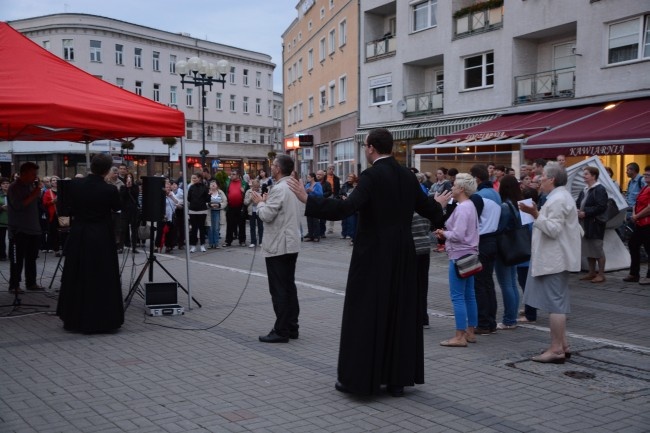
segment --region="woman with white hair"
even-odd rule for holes
[[[582,229],[579,224],[576,204],[567,188],[567,174],[565,169],[555,162],[550,162],[544,167],[539,190],[547,196],[547,201],[539,212],[535,205],[529,206],[519,202],[520,210],[529,214],[534,218],[532,238],[532,252],[528,276],[523,300],[526,305],[550,312],[551,345],[540,355],[532,357],[533,362],[562,364],[571,354],[566,335],[566,314],[570,313],[569,283],[569,272],[580,271],[581,263],[580,249],[575,247],[581,243]]]
[[[456,328],[455,336],[447,340],[442,341],[440,345],[448,347],[466,347],[468,342],[475,343],[476,339],[474,331],[478,323],[478,315],[474,287],[474,275],[463,279],[456,272],[455,261],[468,254],[478,254],[479,235],[478,230],[478,217],[475,205],[469,198],[476,190],[477,186],[473,176],[467,173],[458,173],[452,188],[452,195],[458,204],[449,218],[446,222],[446,228],[436,230],[436,234],[439,239],[445,239],[446,250],[449,258],[449,276],[450,294],[455,316]]]

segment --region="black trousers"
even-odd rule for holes
[[[641,246],[643,246],[648,256],[648,268],[645,275],[650,278],[650,225],[646,226],[638,226],[634,225],[634,231],[628,243],[631,259],[629,274],[635,276],[640,276],[640,255]]]
[[[235,238],[238,238],[239,243],[245,243],[246,239],[246,220],[241,215],[241,207],[232,207],[228,206],[226,210],[226,237],[225,241],[229,246]]]
[[[0,260],[6,260],[7,258],[7,244],[6,240],[7,234],[7,228],[6,226],[4,227],[0,227]]]
[[[479,242],[479,258],[483,267],[482,271],[474,276],[475,294],[478,312],[478,328],[494,330],[497,326],[496,318],[497,308],[497,303],[494,280],[493,276],[497,252],[497,245],[496,236],[481,236]]]
[[[430,262],[430,253],[420,254],[416,255],[416,285],[417,289],[419,310],[421,313],[422,325],[429,325],[429,319],[427,311],[428,286]]]
[[[287,337],[291,334],[298,334],[298,318],[300,309],[297,294],[297,288],[295,284],[295,271],[298,253],[292,253],[278,256],[266,257],[266,263],[269,286],[273,307],[276,317],[274,328],[275,332],[281,336]]]
[[[22,233],[15,233],[10,238],[9,247],[10,273],[9,289],[18,288],[21,280],[21,276],[24,265],[25,273],[25,281],[27,287],[36,285],[36,259],[38,255],[39,248],[41,241],[41,235],[30,235]]]

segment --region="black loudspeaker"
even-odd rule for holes
[[[165,193],[164,189],[165,183],[165,178],[154,176],[141,176],[143,189],[142,206],[142,218],[144,221],[159,222],[163,220],[165,212]]]
[[[57,182],[57,194],[56,207],[58,216],[70,216],[70,212],[69,191],[69,186],[72,180],[59,179]]]

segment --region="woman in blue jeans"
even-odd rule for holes
[[[469,198],[477,189],[476,182],[470,174],[459,172],[452,187],[452,195],[458,204],[449,218],[446,222],[446,228],[436,230],[437,239],[446,240],[445,246],[449,259],[449,276],[450,294],[453,307],[456,325],[455,336],[439,344],[448,347],[466,347],[468,342],[475,343],[476,339],[474,331],[478,323],[478,315],[474,287],[474,277],[462,278],[457,275],[455,264],[456,260],[468,254],[478,254],[479,235],[478,230],[478,217],[476,209],[473,203]]]
[[[497,253],[497,259],[495,263],[495,273],[502,293],[504,313],[503,314],[502,322],[497,325],[497,329],[502,330],[514,330],[517,326],[517,322],[519,303],[519,291],[517,285],[517,265],[505,265]],[[521,222],[518,206],[518,202],[523,199],[519,183],[515,177],[511,175],[504,175],[500,181],[499,194],[502,200],[501,208],[501,214],[497,231],[500,232],[513,229],[518,226]]]

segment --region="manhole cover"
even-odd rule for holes
[[[567,371],[563,373],[565,375],[572,378],[577,379],[593,379],[595,378],[595,374],[589,372],[579,371]]]

